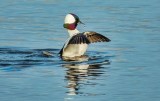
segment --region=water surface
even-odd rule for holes
[[[160,46],[159,48],[160,40],[160,14],[159,10],[160,2],[159,0],[140,0],[142,1],[134,0],[119,0],[121,1],[113,0],[102,1],[96,0],[88,1],[80,0],[78,1],[64,0],[1,0],[0,7],[0,100],[3,101],[68,101],[108,101],[106,100],[115,101],[160,101],[160,82],[159,75]],[[68,36],[67,32],[63,27],[64,16],[71,12],[77,14],[85,25],[79,25],[78,28],[81,31],[96,31],[110,38],[112,41],[108,43],[99,43],[90,45],[86,55],[89,55],[89,60],[81,62],[73,61],[62,61],[58,54]],[[45,51],[52,53],[52,56],[47,56],[42,53]]]

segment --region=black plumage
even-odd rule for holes
[[[79,33],[81,34],[78,34],[72,37],[70,40],[68,44],[89,44],[90,42],[87,38],[83,33]]]

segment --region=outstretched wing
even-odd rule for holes
[[[110,39],[96,32],[91,31],[89,32],[84,32],[85,37],[86,36],[90,43],[99,42],[107,42],[112,41]]]
[[[89,32],[80,33],[74,36],[69,40],[68,44],[88,44],[96,42],[107,42],[112,41],[110,39],[96,32],[91,31]]]

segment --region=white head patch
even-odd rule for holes
[[[67,24],[71,24],[75,22],[76,21],[73,15],[69,14],[67,14],[64,21],[65,25],[67,22]]]

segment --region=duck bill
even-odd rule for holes
[[[83,22],[79,21],[80,24],[84,24],[85,25]]]

